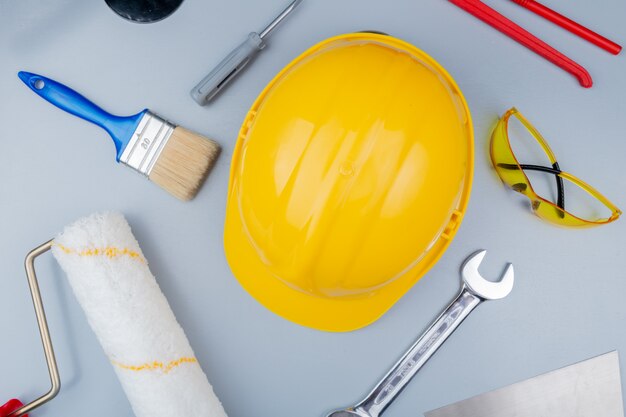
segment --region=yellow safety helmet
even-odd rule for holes
[[[282,317],[302,325],[325,331],[350,331],[366,326],[380,317],[434,265],[454,237],[468,203],[473,173],[473,131],[469,109],[456,83],[438,63],[416,47],[390,36],[370,33],[354,33],[331,38],[311,48],[283,69],[260,94],[244,121],[233,156],[228,194],[224,241],[227,259],[239,283],[264,306]]]

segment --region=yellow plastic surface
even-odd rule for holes
[[[504,183],[512,189],[524,195],[530,200],[533,212],[541,218],[554,224],[570,227],[590,227],[610,223],[618,219],[623,212],[597,190],[577,177],[565,172],[561,172],[557,175],[563,179],[575,185],[600,202],[610,210],[611,214],[608,218],[587,219],[579,217],[538,195],[533,188],[531,183],[514,154],[510,142],[508,131],[509,118],[513,116],[519,120],[543,149],[552,164],[557,162],[556,157],[547,142],[535,127],[515,108],[510,108],[497,123],[492,135],[490,150],[491,159],[496,171]]]
[[[232,161],[225,230],[225,253],[235,276],[249,293],[273,312],[299,324],[326,331],[350,331],[370,324],[388,310],[441,256],[459,227],[469,198],[473,169],[473,131],[469,111],[463,96],[451,77],[431,58],[414,46],[389,36],[358,32],[331,38],[311,48],[282,70],[258,97],[243,124]]]

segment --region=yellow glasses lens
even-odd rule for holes
[[[591,226],[609,223],[620,217],[621,211],[605,197],[588,184],[570,174],[560,171],[554,154],[541,134],[513,107],[498,122],[493,132],[490,147],[490,155],[495,169],[500,178],[507,186],[529,198],[534,213],[543,219],[556,224],[573,227]],[[535,192],[524,170],[542,171],[558,176],[559,192],[562,193],[562,184],[581,190],[586,194],[591,196],[610,211],[610,215],[604,217],[596,215],[593,219],[575,215],[565,209],[560,199],[558,205],[540,196]],[[552,164],[552,167],[521,165],[515,155],[509,140],[509,118],[514,115],[528,131],[541,147]]]
[[[505,184],[514,190],[528,196],[527,192],[532,189],[530,182],[524,173],[513,153],[508,140],[508,119],[503,118],[498,123],[493,133],[490,151],[492,162],[499,176]]]

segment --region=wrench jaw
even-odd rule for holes
[[[478,270],[486,254],[487,250],[481,250],[469,257],[464,264],[462,268],[462,275],[465,287],[473,294],[484,300],[496,300],[504,298],[509,295],[512,290],[514,283],[514,268],[512,264],[508,264],[506,269],[499,282],[492,282],[485,279],[481,276]]]

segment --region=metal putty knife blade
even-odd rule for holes
[[[624,417],[619,360],[618,353],[615,351],[493,391],[464,400],[454,404],[425,413],[425,417],[600,417]]]

